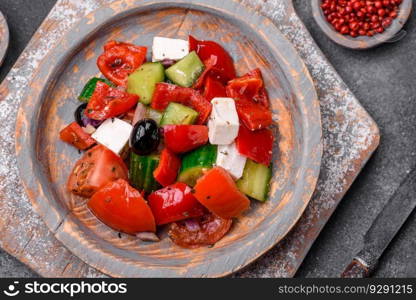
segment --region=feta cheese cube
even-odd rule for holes
[[[93,138],[99,143],[105,146],[111,150],[115,153],[119,155],[121,154],[123,149],[126,145],[128,141],[133,128],[130,124],[117,118],[113,118],[107,120],[102,123],[92,135]]]
[[[189,52],[189,45],[188,41],[183,40],[179,39],[174,39],[162,37],[155,36],[153,40],[152,53],[152,62],[162,61],[166,59],[179,60],[186,56]]]
[[[231,98],[215,98],[211,101],[212,105],[212,110],[210,118],[208,122],[209,134],[209,140],[211,144],[222,145],[226,145],[231,144],[238,135],[239,127],[239,121],[236,109],[234,100]]]
[[[239,153],[236,147],[235,143],[228,145],[219,145],[217,149],[217,154],[216,165],[221,167],[228,171],[235,180],[236,180],[242,177],[247,158]]]

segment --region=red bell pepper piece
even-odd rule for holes
[[[63,129],[61,130],[60,134],[60,138],[61,140],[70,144],[81,150],[85,150],[85,149],[89,148],[97,142],[88,134],[87,134],[77,122],[73,122]]]
[[[213,56],[216,58],[215,64],[212,67],[210,74],[214,75],[224,83],[236,77],[236,72],[234,66],[233,61],[231,57],[224,48],[217,43],[212,41],[200,41],[189,35],[189,51],[196,51],[201,60],[205,62]]]
[[[207,76],[209,76],[209,74],[214,67],[217,62],[217,57],[213,55],[212,54],[209,58],[204,61],[205,68],[203,72],[199,77],[195,84],[193,86],[194,89],[201,89],[204,84],[206,80]]]
[[[197,111],[199,113],[198,117],[196,121],[197,124],[205,124],[211,112],[212,106],[210,102],[206,99],[197,91],[191,88],[181,87],[172,84],[164,83],[157,83],[156,85],[151,104],[152,108],[159,110],[163,110],[167,107],[170,102],[177,102],[190,107]]]
[[[213,78],[214,77],[208,76],[205,82],[205,86],[203,96],[209,101],[216,97],[225,97],[227,96],[225,87],[220,81]]]
[[[204,216],[205,209],[192,194],[192,189],[188,186],[186,184],[177,182],[164,188],[154,192],[148,196],[149,205],[154,215],[157,225],[161,225],[182,220],[189,218]]]
[[[239,189],[229,173],[221,167],[214,167],[205,173],[203,177],[199,178],[194,188],[195,192],[194,195],[200,203],[213,213],[224,219],[228,219],[239,216],[244,211],[248,209],[250,205],[250,201]]]
[[[167,125],[163,127],[164,139],[167,148],[168,148],[175,153],[184,153],[199,147],[207,143],[208,141],[208,130],[207,126],[201,125]]]
[[[109,183],[96,192],[88,202],[88,206],[97,218],[110,227],[116,230],[131,234],[135,234],[139,232],[155,232],[156,230],[155,220],[152,211],[140,193],[128,184],[126,180],[122,179],[117,180]]]
[[[263,129],[255,131],[251,131],[247,129],[244,125],[241,125],[239,131],[238,135],[236,139],[236,146],[240,154],[244,155],[258,163],[268,166],[270,165],[272,157],[272,151],[274,138],[271,129]]]
[[[242,123],[248,128],[253,131],[262,129],[266,128],[272,124],[272,115],[271,111],[267,108],[254,102],[254,101],[243,98],[235,101],[237,113]]]
[[[113,88],[102,82],[98,81],[96,87],[84,113],[88,117],[95,120],[103,120],[121,115],[122,114],[126,113],[137,104],[139,98],[137,95],[129,94],[116,88]]]
[[[146,57],[147,48],[145,47],[138,46],[128,43],[114,41],[110,41],[104,45],[104,53],[99,56],[97,60],[97,64],[99,69],[105,77],[117,85],[122,86],[126,85],[128,75],[135,71],[145,61]]]
[[[180,159],[172,152],[166,148],[162,151],[160,161],[158,167],[154,170],[153,175],[157,182],[158,182],[164,187],[174,183],[176,180],[179,169],[181,165]]]

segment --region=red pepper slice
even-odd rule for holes
[[[199,77],[195,84],[193,86],[194,89],[201,89],[205,82],[207,77],[211,71],[214,67],[217,62],[217,57],[213,55],[211,55],[208,59],[204,61],[205,68],[203,72]]]
[[[122,86],[126,85],[128,75],[135,71],[145,61],[147,49],[146,47],[138,46],[128,43],[114,41],[112,40],[105,44],[104,49],[104,53],[99,56],[97,60],[97,64],[99,69],[105,77],[117,85]]]
[[[210,101],[214,98],[219,97],[225,97],[227,96],[225,87],[220,81],[213,78],[213,77],[210,76],[206,78],[204,92],[203,96],[209,101]]]
[[[113,88],[102,82],[98,81],[96,87],[84,113],[88,117],[95,120],[103,120],[121,115],[122,114],[126,113],[137,104],[139,98],[137,95],[129,94],[123,91],[116,88]]]
[[[164,140],[167,148],[168,148],[175,153],[184,153],[199,147],[207,143],[208,141],[208,130],[207,126],[201,125],[167,125],[163,127],[164,136]]]
[[[160,161],[158,167],[154,170],[153,175],[157,182],[158,182],[164,187],[174,183],[176,180],[179,169],[181,165],[180,159],[172,152],[166,148],[161,153]]]
[[[241,125],[239,131],[238,135],[236,139],[236,146],[240,154],[244,155],[258,163],[268,166],[270,165],[272,157],[272,151],[274,138],[271,129],[264,129],[255,131],[251,131],[247,129],[244,125]]]
[[[117,180],[109,183],[96,192],[88,202],[88,206],[97,218],[110,227],[116,230],[131,234],[135,234],[139,232],[155,232],[156,230],[155,220],[150,208],[140,193],[128,184],[126,180],[122,179]]]
[[[205,62],[213,55],[216,59],[215,63],[212,67],[210,74],[214,75],[224,83],[236,77],[236,72],[234,66],[233,61],[231,57],[225,49],[217,43],[213,41],[200,41],[189,35],[189,47],[190,51],[196,51],[201,60]]]
[[[253,131],[262,129],[266,128],[272,124],[272,115],[271,111],[267,108],[254,102],[254,101],[243,98],[235,101],[237,113],[242,123],[248,128]]]
[[[88,134],[87,134],[77,122],[73,122],[63,129],[61,130],[60,134],[60,138],[61,140],[70,144],[81,150],[84,150],[92,146],[97,142]]]
[[[195,110],[199,113],[198,117],[196,121],[197,124],[205,124],[211,112],[212,106],[210,102],[206,99],[197,91],[191,88],[181,87],[172,84],[164,83],[157,83],[156,85],[151,104],[152,108],[159,110],[163,110],[167,107],[170,102],[177,102],[189,106]]]
[[[184,183],[179,183],[179,182],[154,192],[148,196],[148,200],[156,221],[156,225],[161,225],[190,218],[203,216],[206,211],[203,207],[192,194],[192,189]]]

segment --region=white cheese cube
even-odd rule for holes
[[[231,98],[215,98],[211,101],[212,105],[212,110],[210,118],[208,122],[209,134],[209,140],[211,144],[220,145],[226,145],[231,144],[238,135],[239,127],[239,121],[236,109],[234,100]]]
[[[218,147],[217,154],[216,165],[221,167],[228,171],[235,180],[236,180],[242,177],[247,158],[239,153],[236,147],[235,143],[228,145],[219,145]]]
[[[162,61],[166,59],[179,60],[186,56],[189,52],[189,45],[188,41],[183,40],[179,39],[174,39],[162,37],[155,36],[153,40],[152,53],[152,62]]]
[[[121,154],[123,149],[126,145],[128,141],[133,128],[130,124],[117,118],[112,118],[103,122],[91,136],[99,143],[105,146],[111,150],[115,153],[119,155]]]

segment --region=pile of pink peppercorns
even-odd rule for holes
[[[403,0],[323,0],[321,6],[324,14],[327,20],[335,29],[337,31],[344,35],[348,35],[352,37],[363,36],[372,36],[378,33],[383,33],[387,27],[391,25],[393,21],[398,15],[398,9]]]

